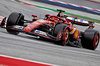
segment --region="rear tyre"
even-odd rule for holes
[[[69,35],[69,30],[68,25],[64,24],[59,24],[55,26],[54,31],[54,36],[62,40],[60,41],[58,42],[65,46],[67,43],[68,45]]]
[[[83,32],[82,40],[82,44],[83,48],[92,49],[90,50],[95,50],[97,47],[99,43],[99,32],[95,30],[91,29],[86,29],[84,33]]]
[[[9,26],[18,25],[23,25],[25,23],[20,20],[24,20],[24,15],[20,13],[14,12],[10,14],[7,21],[7,26],[6,24],[7,29],[6,29],[8,33],[15,34],[15,35],[19,34],[19,31],[10,29],[8,28]]]

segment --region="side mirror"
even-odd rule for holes
[[[36,15],[32,15],[32,17],[38,17]]]

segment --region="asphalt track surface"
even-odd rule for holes
[[[100,4],[88,1],[84,0],[58,0],[61,1],[74,4],[83,6],[92,7],[90,8],[100,9]]]
[[[99,66],[100,64],[100,44],[98,47],[95,51],[89,50],[83,48],[79,48],[68,46],[62,46],[55,44],[54,43],[50,41],[42,40],[35,38],[35,37],[20,33],[19,35],[14,35],[7,33],[5,29],[1,28],[0,29],[0,54],[5,55],[21,58],[27,59],[35,61],[43,62],[57,65],[64,66]],[[42,9],[36,8],[38,7],[33,7],[26,5],[15,2],[8,0],[1,0],[0,3],[0,15],[3,16],[7,16],[12,12],[23,12],[25,15],[27,19],[32,19],[31,14],[37,14],[38,16],[42,16],[47,13],[55,14],[57,14],[51,11],[47,11]],[[95,24],[95,29],[100,31],[100,25]],[[83,30],[87,28],[87,27],[82,28],[81,26],[75,26],[81,30]]]

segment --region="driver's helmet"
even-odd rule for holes
[[[57,20],[59,18],[55,17],[51,17],[51,19]]]

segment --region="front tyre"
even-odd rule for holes
[[[57,24],[54,29],[54,36],[62,40],[58,43],[60,43],[65,46],[66,45],[68,44],[69,36],[69,32],[68,25],[64,24]]]
[[[6,24],[7,29],[6,29],[8,33],[14,34],[17,35],[19,34],[19,31],[10,29],[8,28],[9,26],[18,25],[23,25],[23,23],[24,22],[20,21],[24,19],[24,15],[20,13],[14,12],[10,14],[7,21],[7,26]]]

